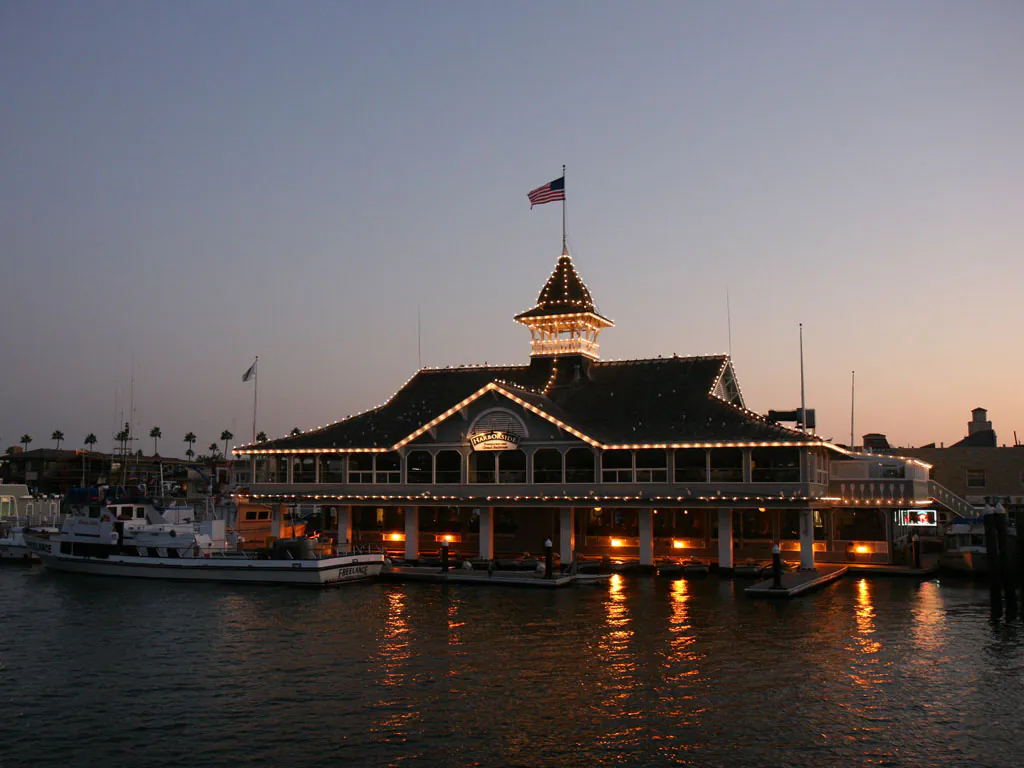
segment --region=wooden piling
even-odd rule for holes
[[[989,574],[989,583],[991,614],[994,619],[1003,617],[1002,589],[1000,569],[999,542],[996,527],[995,513],[989,508],[983,518],[986,547],[986,558]]]
[[[1016,581],[1009,549],[1008,536],[1008,521],[1006,511],[998,511],[995,515],[996,528],[999,550],[999,568],[1000,580],[1003,589],[1006,618],[1010,621],[1018,616],[1018,607],[1016,593]],[[1002,510],[1001,506],[997,509]]]

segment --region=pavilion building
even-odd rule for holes
[[[234,449],[255,459],[258,481],[249,488],[250,500],[281,508],[311,505],[320,509],[326,530],[336,531],[340,547],[379,541],[410,560],[423,553],[435,554],[444,540],[454,552],[485,559],[526,551],[538,552],[549,537],[564,562],[577,555],[623,554],[649,566],[665,556],[704,557],[730,569],[739,558],[767,558],[775,541],[804,568],[813,568],[815,559],[893,561],[900,509],[934,504],[927,463],[887,456],[883,470],[877,456],[857,454],[805,430],[786,427],[748,409],[729,355],[601,361],[597,337],[614,323],[599,312],[565,248],[534,307],[514,317],[531,331],[531,353],[528,365],[421,369],[382,405],[323,428]]]

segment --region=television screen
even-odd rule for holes
[[[933,509],[906,509],[896,511],[896,523],[906,526],[937,526],[937,511]]]

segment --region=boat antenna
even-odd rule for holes
[[[422,369],[421,331],[421,307],[419,303],[417,303],[417,355],[418,353],[417,370]]]
[[[567,253],[566,214],[566,194],[565,185],[566,167],[563,163],[563,172],[562,176],[563,180],[562,212],[563,226],[562,240],[563,242],[563,253]]]

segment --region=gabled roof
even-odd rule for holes
[[[551,367],[534,363],[528,366],[422,369],[382,406],[323,428],[249,447],[258,452],[392,450],[405,444],[491,390],[588,441],[601,447],[646,445],[715,444],[734,442],[822,443],[818,437],[773,424],[743,407],[728,355],[702,357],[678,357],[562,366],[564,376],[553,382]],[[721,392],[734,390],[733,403],[723,399]]]
[[[591,313],[611,325],[611,321],[597,313],[589,290],[579,277],[568,253],[564,251],[560,257],[553,272],[541,291],[534,308],[515,316],[515,320],[521,322],[525,319],[558,315]]]

